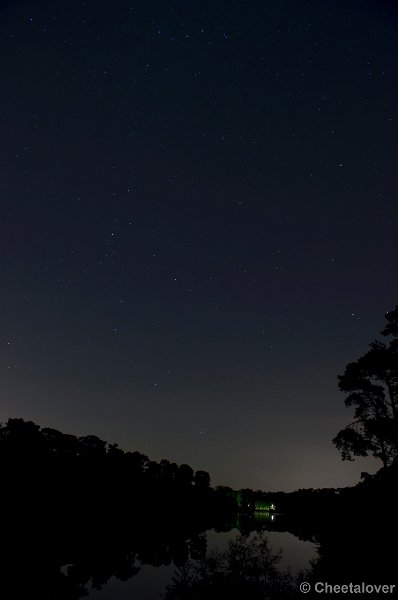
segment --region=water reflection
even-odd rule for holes
[[[214,600],[221,598],[249,598],[253,600],[268,598],[292,598],[295,591],[294,578],[288,573],[277,568],[281,557],[279,552],[274,553],[264,532],[259,532],[252,536],[237,536],[234,540],[230,540],[226,551],[213,551],[199,561],[189,561],[177,569],[173,578],[173,582],[167,586],[167,590],[164,596],[165,600],[199,599]]]
[[[179,564],[173,563],[159,567],[141,564],[141,568],[137,575],[124,584],[114,578],[100,591],[91,590],[90,596],[98,600],[125,600],[135,598],[142,600],[163,597],[167,600],[197,598],[211,598],[222,593],[225,598],[233,598],[234,591],[239,590],[240,597],[263,598],[266,592],[267,597],[277,598],[277,590],[283,590],[285,599],[291,596],[295,574],[303,568],[309,568],[311,559],[316,557],[316,549],[313,543],[302,541],[287,532],[267,531],[263,528],[259,531],[246,531],[243,536],[237,527],[243,524],[239,518],[234,528],[229,531],[210,530],[186,541],[187,559]],[[267,521],[262,514],[260,523]],[[268,513],[269,523],[274,521]],[[248,530],[247,522],[242,525]],[[287,570],[291,571],[293,575],[289,576]]]
[[[302,541],[318,543],[318,555],[306,580],[343,584],[363,581],[372,584],[389,584],[396,569],[396,556],[385,548],[397,530],[397,497],[398,462],[354,487],[343,490],[330,489],[269,493],[210,486],[209,475],[203,471],[194,472],[189,465],[176,465],[167,461],[156,463],[138,453],[126,453],[94,436],[75,438],[16,418],[0,429],[2,467],[2,523],[0,551],[0,596],[8,600],[35,597],[45,600],[77,600],[87,595],[104,594],[112,588],[112,598],[116,600],[135,582],[140,582],[145,590],[145,574],[155,581],[155,573],[164,573],[161,590],[174,569],[178,569],[174,583],[168,580],[168,598],[199,596],[203,592],[208,600],[215,589],[223,597],[232,598],[235,590],[241,589],[241,597],[253,598],[266,592],[271,599],[282,589],[284,599],[290,594],[292,581],[279,572],[283,564],[278,552],[278,545],[266,540],[288,531]],[[228,545],[211,554],[210,534],[203,534],[212,527],[232,539]],[[374,506],[381,509],[374,519]],[[115,581],[119,582],[117,592],[113,589]],[[136,597],[145,598],[142,591]]]
[[[8,541],[1,546],[1,596],[8,600],[36,596],[44,600],[77,600],[88,595],[97,600],[147,600],[164,595],[165,600],[212,598],[212,593],[233,599],[234,590],[240,590],[240,597],[264,597],[266,584],[270,584],[266,592],[268,598],[278,598],[278,590],[283,590],[282,598],[288,598],[294,592],[296,574],[302,569],[312,567],[305,579],[311,582],[322,581],[343,584],[349,581],[376,583],[395,583],[390,579],[396,565],[393,554],[383,550],[387,529],[369,518],[364,528],[364,517],[356,506],[356,511],[330,511],[325,515],[293,519],[285,515],[261,512],[241,516],[205,533],[199,524],[186,519],[178,523],[169,519],[123,521],[116,527],[107,527],[99,519],[98,527],[80,528],[57,521],[57,527],[42,531],[38,524],[22,520],[10,522]],[[390,532],[395,526],[389,515]],[[288,567],[291,571],[291,577],[283,573]]]
[[[346,580],[376,583],[391,583],[394,559],[392,553],[382,552],[385,530],[379,529],[377,523],[368,522],[365,530],[348,515],[331,513],[319,524],[288,520],[284,515],[259,514],[239,516],[231,529],[202,531],[192,525],[173,529],[173,523],[169,529],[162,522],[131,525],[123,534],[103,530],[84,532],[71,540],[65,532],[54,531],[53,544],[47,536],[47,545],[38,544],[38,533],[26,535],[23,555],[17,541],[14,548],[3,543],[1,596],[8,599],[37,596],[44,600],[77,600],[88,595],[97,600],[149,600],[163,595],[165,600],[183,600],[218,597],[233,598],[235,591],[239,589],[240,597],[267,598],[289,598],[297,588],[296,575],[301,569],[312,568],[305,579],[309,581],[327,581],[343,584]],[[12,585],[12,593],[5,593],[7,578]],[[24,585],[35,594],[23,594]],[[318,539],[318,546],[311,542],[314,538]],[[290,577],[285,571],[290,568]]]
[[[234,590],[239,589],[240,596],[255,598],[257,594],[266,594],[276,597],[276,589],[283,589],[286,599],[291,594],[295,573],[304,567],[309,567],[310,561],[315,555],[315,548],[313,544],[302,542],[289,533],[271,532],[253,532],[247,536],[242,536],[236,528],[228,532],[208,531],[195,541],[195,545],[199,542],[200,548],[194,559],[192,553],[187,561],[177,567],[173,564],[167,566],[157,567],[142,565],[140,572],[127,582],[123,583],[114,578],[100,591],[91,591],[90,596],[98,600],[125,600],[133,598],[148,600],[161,596],[166,600],[172,600],[180,598],[212,598],[212,594],[219,594],[223,593],[223,597],[232,598],[231,579],[233,580]],[[289,577],[286,572],[290,567],[294,576]],[[306,561],[296,561],[306,555]],[[272,581],[272,585],[265,584],[266,579]],[[308,552],[305,546],[311,547],[312,552]]]
[[[254,517],[255,521],[259,523],[264,522],[271,522],[275,520],[275,515],[273,512],[267,511],[259,511],[255,510]]]

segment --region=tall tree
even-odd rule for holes
[[[337,434],[333,442],[341,453],[343,460],[353,460],[353,456],[365,456],[372,455],[382,461],[385,467],[398,458],[398,305],[394,310],[386,314],[387,325],[381,332],[383,336],[390,338],[388,343],[377,341],[371,342],[369,351],[356,361],[348,364],[343,375],[338,376],[340,390],[349,394],[346,398],[345,403],[347,407],[354,407],[353,421]]]

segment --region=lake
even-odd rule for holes
[[[99,591],[90,589],[89,597],[96,600],[130,600],[134,599],[145,600],[151,600],[162,597],[176,570],[176,566],[172,563],[168,565],[156,566],[141,564],[139,573],[127,581],[123,582],[114,577]],[[289,532],[267,531],[265,535],[270,543],[272,554],[282,550],[282,555],[278,568],[283,571],[290,570],[293,575],[298,574],[301,570],[310,569],[310,561],[317,558],[317,547],[314,543],[301,540]],[[211,529],[205,533],[207,545],[207,555],[216,550],[223,552],[227,550],[229,542],[242,534],[236,528],[226,532],[217,532]],[[252,532],[247,539],[252,539],[256,532]]]

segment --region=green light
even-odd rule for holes
[[[255,504],[255,511],[260,511],[267,512],[274,511],[276,507],[275,506],[273,503],[271,503],[260,501],[256,501]]]

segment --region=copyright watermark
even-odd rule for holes
[[[337,584],[330,584],[326,582],[317,582],[312,585],[307,582],[302,582],[299,586],[300,591],[304,594],[308,593],[313,589],[316,593],[323,594],[392,594],[395,590],[397,584],[370,584],[363,582],[359,583]]]

